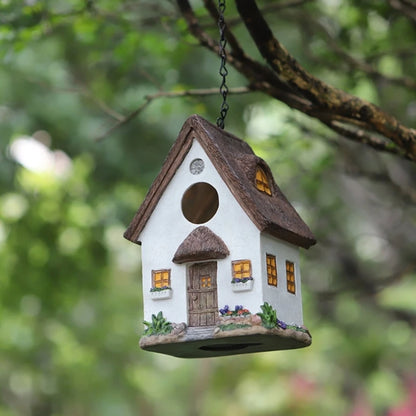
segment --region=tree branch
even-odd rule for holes
[[[389,0],[389,2],[390,6],[396,10],[400,11],[402,13],[412,20],[416,22],[416,6],[414,2],[413,1],[405,0]]]
[[[307,3],[315,1],[313,0],[288,0],[284,2],[281,1],[277,3],[268,4],[261,8],[261,13],[264,15],[273,13],[277,11],[285,10],[302,6]],[[240,17],[236,17],[227,19],[227,23],[228,29],[238,24],[241,24],[242,22]],[[217,9],[216,5],[215,7],[216,11]]]
[[[310,116],[318,119],[333,130],[352,140],[360,142],[379,150],[399,155],[407,159],[416,161],[416,130],[404,126],[395,118],[369,102],[349,94],[326,83],[307,72],[273,35],[257,6],[254,0],[236,0],[237,9],[257,47],[269,66],[265,66],[249,57],[244,51],[228,27],[226,35],[232,50],[227,56],[227,60],[250,81],[250,89],[265,93]],[[177,0],[178,6],[188,25],[189,30],[202,45],[214,52],[218,52],[217,43],[202,29],[187,0]],[[214,21],[217,17],[217,13],[213,6],[212,0],[204,0],[205,5]]]
[[[364,130],[360,129],[355,129],[344,125],[340,122],[336,120],[331,120],[330,122],[326,123],[331,129],[337,132],[342,136],[351,140],[370,146],[376,150],[398,155],[410,160],[406,155],[403,155],[403,151],[392,143],[384,140],[378,137],[374,136],[370,134]]]
[[[399,85],[406,88],[410,88],[416,90],[416,81],[408,76],[395,77],[384,74],[374,68],[375,67],[369,63],[358,59],[353,56],[340,47],[323,23],[318,20],[311,20],[307,14],[301,17],[303,23],[302,28],[304,28],[308,37],[312,36],[311,27],[316,27],[324,36],[330,49],[337,55],[343,59],[343,62],[347,63],[349,66],[362,72],[376,79],[381,79],[392,84]],[[324,65],[329,65],[326,61]],[[320,61],[315,58],[316,61],[320,62]]]
[[[281,82],[277,75],[268,67],[250,58],[240,47],[227,54],[227,61],[250,81],[250,88],[254,91],[259,91],[269,95],[285,103],[290,106],[303,112],[310,111],[311,107],[310,101],[293,93],[293,92],[285,83]],[[218,44],[201,28],[188,0],[177,0],[178,6],[188,25],[188,28],[193,36],[198,39],[201,45],[206,47],[213,52],[218,53]],[[228,42],[232,43],[229,36],[230,33],[229,28],[226,33]]]
[[[332,115],[345,117],[347,119],[360,121],[366,124],[368,130],[379,133],[397,145],[408,159],[416,160],[416,131],[403,126],[392,116],[384,112],[376,106],[368,102],[329,85],[313,76],[303,69],[273,35],[268,25],[261,14],[254,0],[236,0],[237,8],[259,51],[284,83],[290,86],[295,92],[308,99],[317,107],[327,112],[327,117]]]
[[[206,96],[219,94],[219,88],[212,88],[210,89],[199,89],[179,91],[168,91],[170,92],[161,91],[144,97],[144,102],[137,108],[121,119],[117,118],[117,122],[105,132],[101,135],[95,138],[97,142],[102,140],[109,136],[112,132],[126,124],[136,117],[153,101],[160,98],[176,98],[198,96]],[[243,94],[253,91],[250,87],[229,88],[229,94]]]

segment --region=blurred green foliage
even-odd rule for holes
[[[95,1],[0,0],[0,416],[67,415],[299,415],[403,415],[415,396],[414,384],[416,339],[415,276],[416,219],[415,167],[409,163],[345,141],[312,120],[260,94],[230,96],[227,129],[246,140],[272,167],[278,183],[317,236],[319,244],[303,254],[304,317],[314,339],[310,349],[199,360],[183,360],[141,351],[137,344],[143,329],[141,304],[140,249],[121,238],[186,118],[195,112],[214,122],[219,111],[220,97],[162,98],[152,101],[140,115],[102,140],[95,141],[121,117],[141,106],[147,94],[191,88],[210,88],[219,86],[218,58],[197,46],[171,1]],[[363,2],[356,0],[319,0],[265,15],[281,41],[307,69],[335,85],[376,103],[408,125],[414,125],[416,118],[414,91],[391,78],[414,77],[416,32],[413,20],[384,2]],[[250,53],[257,53],[243,27],[236,27],[239,38]],[[216,30],[198,1],[193,4],[215,38]],[[246,82],[230,68],[229,86],[243,86]],[[376,70],[367,73],[356,62],[365,62]],[[236,16],[232,1],[227,12]],[[266,8],[273,2],[259,1]]]

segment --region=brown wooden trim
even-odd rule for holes
[[[132,242],[139,243],[137,240],[140,233],[146,224],[166,188],[188,152],[192,144],[192,137],[190,140],[187,136],[193,136],[194,134],[193,130],[184,125],[179,135],[177,140],[172,147],[164,163],[160,172],[151,186],[144,200],[132,222],[126,231],[124,237]]]

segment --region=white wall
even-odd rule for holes
[[[191,223],[183,216],[181,208],[181,200],[186,189],[194,183],[201,182],[208,182],[217,190],[219,197],[219,209],[212,219],[202,225],[206,226],[223,239],[230,251],[230,255],[226,258],[218,261],[217,277],[218,291],[218,305],[221,309],[226,303],[232,308],[239,303],[253,312],[257,312],[261,303],[261,279],[262,267],[259,260],[260,252],[260,243],[258,230],[238,204],[212,164],[199,143],[194,140],[193,144],[181,165],[165,191],[139,238],[142,244],[143,295],[144,299],[144,319],[149,320],[152,314],[157,314],[161,309],[167,319],[173,322],[187,322],[186,273],[186,265],[176,265],[171,261],[178,247],[191,231],[200,226]],[[248,259],[252,260],[252,268],[254,280],[253,290],[249,292],[232,292],[231,287],[231,260]],[[171,283],[173,291],[173,298],[166,300],[153,300],[148,297],[151,286],[151,269],[171,269]],[[190,162],[196,158],[201,158],[205,164],[204,170],[198,175],[191,174],[189,168]]]
[[[262,234],[261,239],[261,255],[264,260],[262,263],[263,274],[264,276],[263,283],[264,301],[269,303],[277,310],[277,318],[289,324],[303,325],[303,320],[301,290],[301,279],[299,263],[299,249],[295,246],[272,237],[268,235]],[[276,256],[278,282],[276,287],[268,285],[267,278],[266,254],[270,254]],[[293,294],[287,291],[286,268],[286,260],[293,262],[295,266],[295,283],[296,293]]]
[[[234,198],[198,142],[194,140],[193,144],[180,167],[165,191],[139,238],[142,242],[143,293],[144,301],[144,320],[150,320],[152,315],[162,310],[166,318],[173,322],[187,322],[187,264],[173,264],[172,259],[179,245],[199,225],[189,222],[183,215],[181,208],[181,200],[184,193],[192,184],[199,182],[208,182],[217,190],[219,197],[219,209],[212,219],[202,225],[206,226],[223,239],[230,251],[230,255],[224,259],[217,260],[218,307],[222,309],[227,303],[232,309],[236,305],[242,305],[253,313],[259,312],[261,304],[266,301],[273,305],[277,311],[278,318],[290,324],[303,324],[298,247],[289,244],[265,234],[261,235],[257,229]],[[251,259],[254,282],[252,291],[233,292],[231,283],[232,275],[232,260]],[[171,269],[171,284],[174,293],[171,299],[155,300],[149,298],[152,269]],[[278,288],[268,286],[267,280],[266,253],[276,255],[278,274]],[[288,293],[286,283],[286,259],[295,263],[295,273],[296,295]],[[196,158],[201,158],[206,166],[199,175],[190,174],[189,164]]]

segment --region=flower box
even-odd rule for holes
[[[252,290],[254,280],[252,279],[251,279],[244,282],[233,282],[231,283],[232,289],[234,292],[247,291]]]
[[[251,315],[251,313],[248,309],[243,307],[243,305],[236,305],[234,310],[231,310],[228,305],[225,305],[223,309],[219,309],[220,317],[223,319],[234,318],[238,317],[239,318],[244,317],[248,315]]]
[[[172,289],[170,288],[165,288],[167,289],[159,290],[151,290],[150,293],[150,298],[154,300],[169,299],[172,297]]]

